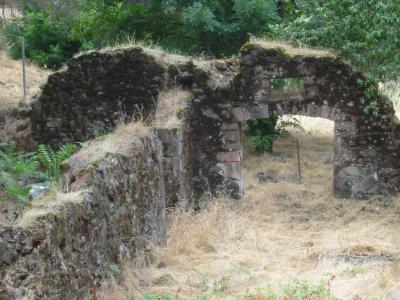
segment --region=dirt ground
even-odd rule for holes
[[[158,299],[155,295],[168,296],[173,299],[394,299],[400,289],[400,198],[378,197],[367,201],[336,199],[332,196],[332,171],[333,123],[324,119],[302,117],[301,121],[307,132],[300,133],[302,182],[298,184],[296,147],[295,141],[276,141],[273,154],[256,155],[247,153],[245,167],[247,186],[244,198],[239,202],[227,199],[218,199],[202,212],[196,214],[178,209],[169,215],[169,238],[166,246],[154,250],[154,259],[150,267],[143,267],[140,259],[125,266],[123,272],[115,275],[123,278],[121,285],[113,282],[105,294],[104,299],[142,299]],[[272,175],[274,182],[259,183],[257,172],[265,172]]]

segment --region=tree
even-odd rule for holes
[[[314,0],[297,0],[298,14],[293,21],[289,20],[275,29],[278,37],[290,40],[295,43],[328,48],[334,48],[340,50],[344,56],[351,60],[354,65],[382,79],[394,76],[400,72],[400,6],[398,0],[377,1],[373,0],[326,0],[322,1]]]

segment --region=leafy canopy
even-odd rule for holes
[[[326,0],[322,1],[316,0],[297,0],[298,9],[292,10],[292,19],[274,28],[276,35],[282,38],[290,40],[295,43],[321,47],[338,49],[355,65],[381,79],[398,76],[400,69],[400,4],[398,0],[377,1],[373,0]]]

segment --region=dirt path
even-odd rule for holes
[[[167,247],[155,251],[153,264],[147,268],[127,266],[123,286],[114,285],[106,298],[123,299],[139,293],[150,292],[160,295],[178,295],[184,299],[335,299],[386,299],[387,294],[400,289],[400,269],[399,265],[400,243],[400,199],[380,197],[367,201],[340,200],[332,197],[332,167],[333,124],[325,120],[304,118],[302,122],[310,134],[301,133],[302,165],[305,180],[303,184],[297,184],[297,167],[295,141],[280,141],[275,144],[274,154],[251,156],[246,159],[247,190],[243,202],[234,204],[231,200],[220,199],[198,215],[180,212],[170,215],[169,236]],[[268,172],[277,182],[259,183],[256,177],[258,172]]]

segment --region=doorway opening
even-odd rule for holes
[[[255,124],[266,124],[266,130],[270,130],[271,124],[264,119],[255,119],[248,121],[244,124],[243,145],[243,174],[246,190],[251,189],[254,193],[257,189],[262,190],[262,185],[276,185],[277,190],[288,191],[294,190],[298,192],[302,191],[308,194],[333,195],[333,158],[334,136],[334,121],[317,117],[311,117],[299,115],[285,115],[276,119],[275,137],[268,136],[264,139],[268,147],[260,146],[254,143],[262,143],[261,137],[254,138],[251,134],[256,130],[250,127]]]

